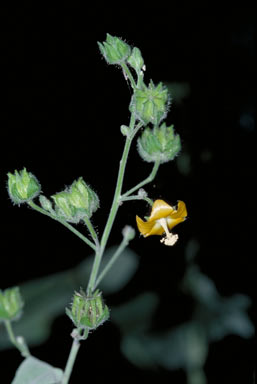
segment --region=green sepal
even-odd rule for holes
[[[144,84],[142,85],[142,89],[136,89],[132,97],[130,105],[130,111],[135,114],[136,118],[142,122],[146,125],[150,123],[157,125],[166,117],[168,111],[169,97],[168,93],[168,89],[160,83],[156,87],[151,81],[148,87]]]
[[[148,128],[150,127],[145,128],[141,136],[138,140],[138,151],[143,160],[150,162],[154,162],[159,161],[160,163],[164,163],[173,160],[179,152],[181,148],[181,143],[179,135],[174,133],[174,126],[172,125],[167,127],[165,122],[160,127]]]
[[[93,295],[86,295],[84,291],[80,289],[80,292],[75,292],[73,298],[71,305],[71,308],[66,308],[66,313],[70,318],[74,324],[79,330],[84,328],[90,330],[96,329],[99,326],[109,318],[109,311],[108,307],[104,304],[101,292],[96,291]]]
[[[130,56],[127,61],[130,65],[137,73],[139,75],[144,65],[144,61],[140,50],[136,47],[134,47]]]

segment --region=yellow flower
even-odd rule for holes
[[[187,215],[186,204],[182,201],[178,201],[177,209],[171,206],[162,200],[157,200],[153,203],[151,214],[147,221],[143,221],[140,217],[136,216],[137,225],[140,232],[145,238],[152,235],[161,235],[166,234],[165,238],[161,239],[161,242],[163,242],[167,245],[174,245],[178,238],[178,235],[175,235],[168,231],[178,224],[186,219]]]

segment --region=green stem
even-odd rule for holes
[[[132,89],[136,89],[137,87],[137,86],[134,79],[132,74],[129,68],[125,62],[121,64],[121,66],[124,72],[129,79],[132,87],[134,88]]]
[[[146,196],[142,197],[138,195],[131,195],[133,196],[126,197],[122,197],[121,200],[122,202],[127,201],[140,200],[144,200],[151,206],[152,206],[154,202],[153,201],[153,200],[147,197]]]
[[[104,277],[109,271],[110,269],[116,261],[123,251],[127,246],[129,242],[127,239],[128,238],[123,238],[122,242],[114,253],[109,261],[105,267],[99,275],[96,281],[94,286],[94,290],[95,290]]]
[[[154,164],[153,168],[149,176],[144,180],[132,188],[121,196],[121,201],[126,200],[125,198],[132,194],[132,193],[136,191],[143,186],[153,181],[156,175],[160,165],[160,161],[156,161]]]
[[[97,234],[89,218],[87,217],[86,217],[83,219],[93,239],[94,240],[97,247],[99,246],[99,243]]]
[[[96,252],[94,262],[91,273],[87,289],[87,292],[92,292],[94,289],[97,276],[102,258],[115,218],[120,204],[120,199],[123,182],[125,170],[126,165],[131,144],[136,132],[140,127],[141,125],[134,129],[135,123],[135,117],[132,113],[129,127],[132,134],[127,136],[122,156],[120,163],[116,187],[112,204],[108,219],[101,239],[100,245],[100,249]]]
[[[73,368],[78,351],[80,347],[80,345],[79,341],[75,338],[74,338],[70,352],[65,369],[62,381],[62,384],[68,384]]]
[[[23,337],[15,337],[12,327],[12,325],[10,321],[9,320],[5,320],[5,325],[9,338],[12,343],[20,352],[23,357],[25,357],[25,358],[30,356],[30,353],[26,343]]]
[[[37,205],[32,201],[28,202],[28,203],[32,208],[41,213],[61,223],[62,224],[77,236],[82,240],[94,250],[96,250],[96,248],[95,244],[94,244],[71,225],[64,220],[61,220],[63,219],[57,217],[46,211]]]

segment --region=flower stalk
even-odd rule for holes
[[[95,244],[91,242],[91,241],[75,228],[66,221],[48,212],[42,208],[40,207],[32,201],[28,202],[28,204],[32,208],[39,212],[40,213],[45,215],[57,221],[63,225],[77,236],[95,251],[97,249],[96,248]]]
[[[110,211],[101,240],[99,250],[96,251],[94,262],[91,273],[89,281],[87,288],[87,293],[92,292],[95,288],[95,284],[100,265],[105,248],[113,225],[120,203],[121,192],[123,184],[125,170],[127,162],[129,152],[134,135],[132,134],[130,137],[129,134],[126,138],[125,144],[122,156],[120,163],[118,175],[117,180],[116,187],[112,204]],[[131,133],[134,131],[135,123],[135,117],[132,113],[129,128]]]
[[[74,365],[78,352],[80,347],[80,343],[78,339],[74,338],[73,341],[71,349],[69,355],[66,365],[62,381],[62,384],[68,384]]]
[[[16,337],[13,330],[12,325],[10,320],[5,320],[4,322],[7,332],[7,333],[12,344],[20,351],[21,355],[25,358],[30,356],[30,353],[27,345],[23,337],[20,336]]]

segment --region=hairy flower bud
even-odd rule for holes
[[[39,198],[40,203],[43,209],[49,212],[53,215],[55,215],[55,212],[52,206],[52,202],[43,195],[40,195]]]
[[[179,135],[174,133],[173,125],[167,127],[165,122],[159,127],[154,127],[153,129],[145,128],[141,136],[138,140],[138,151],[140,155],[145,161],[150,162],[160,161],[160,163],[164,163],[174,159],[175,156],[177,155],[181,148],[181,144]]]
[[[29,172],[28,173],[25,167],[22,171],[15,170],[14,174],[8,172],[8,192],[11,199],[15,204],[19,204],[27,202],[35,198],[39,194],[41,189],[40,184],[34,175]]]
[[[107,34],[106,41],[102,43],[98,42],[98,45],[101,52],[108,64],[120,64],[126,61],[126,59],[130,56],[131,52],[131,50],[130,46],[121,39],[117,37]]]
[[[77,328],[84,328],[90,330],[94,330],[109,318],[109,312],[108,308],[103,301],[101,292],[97,291],[92,295],[86,295],[82,289],[80,292],[75,292],[73,298],[70,309],[66,308],[66,312]]]
[[[128,241],[128,242],[134,239],[135,237],[135,232],[134,228],[128,225],[127,225],[123,228],[122,232],[124,239]]]
[[[14,287],[4,290],[5,291],[0,290],[0,321],[3,320],[14,320],[18,319],[22,312],[23,305],[23,301],[21,297],[20,292],[18,287]]]
[[[167,88],[160,83],[155,87],[152,81],[151,81],[148,87],[143,83],[142,89],[136,89],[132,97],[130,105],[130,111],[135,114],[136,118],[144,123],[145,125],[149,123],[153,123],[154,125],[158,125],[162,119],[166,117],[168,108],[168,92]]]
[[[138,75],[142,69],[144,65],[144,61],[140,50],[136,47],[134,47],[130,56],[127,61],[130,65],[133,69],[134,68],[137,73]]]
[[[86,184],[82,178],[77,179],[79,180],[74,181],[72,185],[66,190],[56,194],[52,196],[55,203],[56,214],[61,217],[65,218],[65,220],[75,223],[77,223],[82,220],[86,215],[89,219],[99,206],[99,201],[98,197],[94,191]]]

